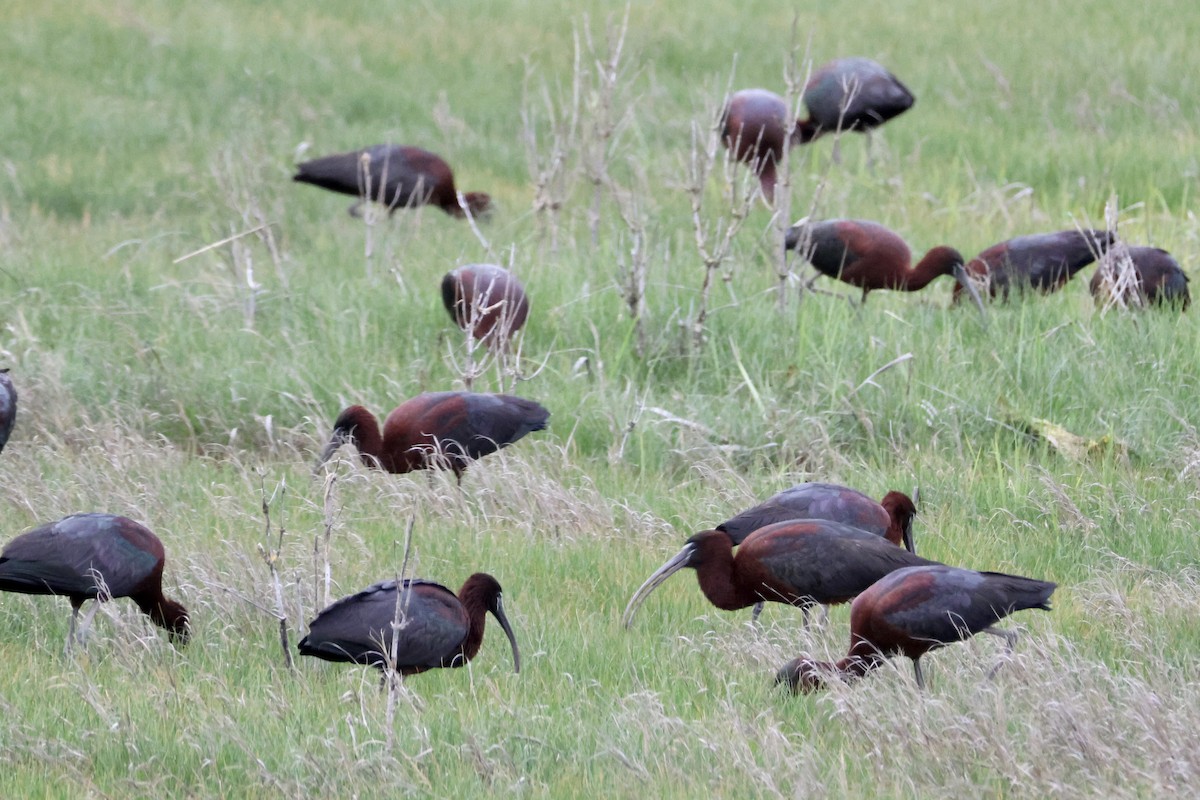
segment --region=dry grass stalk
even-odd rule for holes
[[[283,545],[285,533],[284,525],[280,523],[275,548],[270,548],[271,530],[270,503],[274,500],[275,494],[268,498],[265,489],[265,481],[260,482],[261,506],[264,519],[264,539],[267,545],[260,543],[257,550],[268,567],[276,604],[275,615],[278,619],[280,643],[284,656],[285,665],[289,671],[294,671],[294,662],[290,647],[287,617],[283,596],[282,583],[277,565]],[[286,493],[286,483],[280,482],[274,493]]]

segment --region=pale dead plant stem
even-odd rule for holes
[[[645,313],[646,308],[645,299],[648,265],[648,255],[646,235],[647,217],[640,198],[648,196],[645,177],[639,174],[638,188],[631,191],[622,191],[616,184],[612,185],[613,195],[619,214],[629,233],[629,263],[622,271],[622,293],[635,329],[635,351],[639,358],[644,356],[646,348]],[[631,165],[637,174],[636,165]]]
[[[717,159],[717,150],[721,132],[720,113],[711,113],[707,132],[702,132],[696,122],[692,124],[691,156],[689,160],[689,182],[687,188],[691,201],[694,240],[704,269],[700,293],[699,306],[692,324],[692,344],[698,349],[704,342],[711,291],[715,276],[729,256],[733,241],[747,219],[757,186],[753,181],[744,181],[739,188],[734,172],[734,162],[727,157],[724,163],[724,178],[731,191],[728,216],[719,218],[710,226],[705,223],[703,212],[706,185]],[[730,278],[732,274],[726,273],[725,280]]]
[[[374,229],[377,219],[377,213],[370,203],[372,196],[371,161],[369,152],[363,152],[359,160],[359,178],[361,218],[364,224],[364,254],[366,275],[368,279],[373,278],[374,249]],[[381,182],[380,192],[386,185],[386,179]],[[387,200],[381,194],[381,201]]]
[[[774,199],[775,214],[772,219],[772,241],[775,247],[773,259],[776,265],[777,281],[777,305],[780,312],[786,308],[789,282],[792,272],[785,244],[786,232],[791,220],[791,193],[792,157],[791,137],[795,122],[799,117],[803,91],[811,73],[811,62],[808,53],[812,40],[806,45],[804,58],[798,61],[799,19],[794,15],[792,26],[791,45],[784,70],[789,127],[782,154],[782,160],[778,167],[778,177]],[[803,288],[798,289],[798,299],[802,299]]]
[[[606,28],[606,50],[602,55],[593,40],[589,18],[584,14],[583,35],[595,70],[594,85],[588,95],[593,99],[589,106],[589,123],[581,148],[584,171],[593,187],[592,199],[588,214],[592,245],[598,245],[601,215],[600,210],[604,190],[611,182],[609,167],[613,139],[618,130],[619,120],[615,110],[616,91],[621,77],[621,61],[628,29],[631,6],[627,4],[621,23],[616,26],[610,23]]]
[[[547,131],[545,135],[548,152],[543,158],[540,153],[538,127],[528,86],[530,70],[527,66],[525,96],[521,111],[523,141],[525,146],[527,163],[534,187],[533,209],[544,242],[548,230],[551,255],[556,255],[558,248],[559,224],[558,217],[570,192],[568,164],[570,143],[576,140],[578,130],[581,88],[580,67],[580,47],[575,49],[575,60],[570,98],[563,103],[555,104],[546,85],[541,88],[541,102],[545,109]]]
[[[294,663],[290,648],[289,635],[284,603],[281,579],[277,567],[281,552],[285,531],[284,525],[280,523],[277,541],[274,548],[270,548],[271,530],[270,503],[275,497],[268,498],[265,489],[265,481],[260,474],[261,507],[264,518],[264,538],[266,545],[260,543],[258,550],[269,570],[276,603],[275,615],[278,619],[280,642],[286,666],[289,671],[294,671]],[[286,483],[282,483],[277,487],[276,492],[286,492]]]
[[[332,535],[335,522],[334,489],[337,479],[336,474],[330,470],[325,475],[323,498],[323,538],[314,541],[314,558],[320,558],[319,575],[318,579],[321,583],[317,596],[319,597],[318,608],[325,608],[331,604],[331,573],[330,556]]]
[[[401,678],[396,668],[398,657],[399,633],[407,624],[407,607],[411,597],[410,592],[405,591],[403,582],[408,572],[413,532],[415,525],[415,513],[410,518],[405,537],[403,557],[400,570],[396,578],[397,586],[394,616],[391,626],[392,634],[385,677],[388,687],[388,696],[386,712],[387,747],[390,752],[393,743],[395,714]]]

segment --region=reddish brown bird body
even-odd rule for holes
[[[939,565],[900,569],[885,576],[857,597],[851,607],[851,646],[848,656],[833,664],[802,658],[791,661],[778,672],[777,681],[788,684],[795,691],[810,691],[820,687],[833,674],[849,679],[863,676],[895,654],[912,659],[918,685],[924,687],[919,658],[931,650],[969,638],[1016,611],[1033,608],[1049,610],[1048,600],[1056,587],[1054,583],[998,573],[976,571]]]
[[[442,158],[427,150],[412,146],[377,145],[365,149],[322,157],[299,164],[293,179],[336,192],[378,202],[388,208],[390,214],[397,209],[429,204],[436,206],[452,216],[462,218],[465,214],[460,203],[451,168]],[[489,195],[481,192],[467,192],[462,199],[473,216],[484,214],[492,207]],[[355,215],[361,201],[350,208]]]
[[[1013,291],[1020,293],[1033,289],[1044,293],[1056,291],[1078,272],[1104,253],[1116,238],[1111,232],[1096,230],[1065,230],[1058,232],[1017,237],[987,248],[966,264],[966,271],[973,279],[986,281],[991,296],[1008,299]],[[955,299],[959,296],[960,288],[955,288]]]
[[[490,574],[476,573],[467,579],[457,596],[443,585],[424,580],[384,581],[337,601],[322,611],[310,624],[310,632],[298,644],[300,654],[335,662],[351,662],[386,669],[395,637],[396,655],[395,670],[403,675],[412,675],[432,669],[461,667],[475,657],[482,644],[487,613],[492,613],[501,625],[512,646],[515,673],[520,671],[519,649],[513,631],[504,611],[500,584]],[[393,633],[393,624],[398,618],[402,626]]]
[[[161,541],[147,528],[125,517],[98,513],[72,515],[21,534],[8,543],[0,554],[0,590],[30,594],[66,595],[73,606],[68,644],[73,640],[79,611],[85,601],[129,597],[159,626],[167,630],[173,640],[185,644],[189,637],[189,618],[184,606],[163,596],[162,583],[165,554]]]
[[[750,533],[769,524],[800,519],[820,519],[838,522],[881,536],[897,546],[903,545],[909,552],[915,552],[912,536],[912,522],[917,510],[911,498],[899,491],[889,491],[879,503],[855,489],[834,484],[812,482],[799,484],[780,492],[758,505],[746,510],[717,526],[716,530],[725,532],[736,546],[740,544]]]
[[[864,302],[870,290],[886,289],[910,292],[921,290],[940,275],[951,275],[978,300],[964,270],[964,259],[958,251],[946,246],[933,247],[916,265],[911,264],[912,255],[908,246],[901,237],[883,225],[866,220],[837,219],[819,222],[802,221],[790,227],[785,240],[785,248],[795,250],[821,273],[861,288]]]
[[[1110,248],[1090,282],[1090,290],[1097,302],[1110,300],[1120,284],[1117,280],[1117,270],[1123,266],[1132,267],[1137,286],[1128,286],[1122,298],[1127,305],[1133,300],[1127,293],[1138,294],[1141,304],[1173,306],[1185,311],[1190,304],[1189,280],[1177,261],[1165,250],[1152,247],[1127,247],[1123,246]]]
[[[335,422],[332,435],[318,462],[318,468],[345,442],[354,443],[366,464],[396,474],[434,467],[450,468],[460,478],[469,463],[521,439],[528,433],[545,429],[550,413],[537,402],[509,395],[462,392],[424,393],[403,403],[388,415],[381,434],[376,418],[362,406],[355,405],[343,410]]]
[[[469,332],[477,340],[499,344],[505,342],[524,325],[529,312],[529,302],[521,282],[508,270],[493,264],[472,264],[458,267],[444,276],[441,287],[443,303],[451,317],[460,328]]]
[[[17,408],[17,393],[8,374],[9,368],[0,369],[0,452],[2,452],[14,427]]]
[[[822,135],[842,131],[867,132],[911,108],[915,101],[914,95],[891,73],[876,61],[859,56],[833,60],[816,69],[805,86],[802,98],[809,114],[808,119],[797,121],[795,135],[798,143],[807,143]]]
[[[764,89],[746,89],[734,93],[727,101],[721,120],[722,140],[725,146],[733,152],[735,159],[748,165],[759,178],[762,192],[767,202],[773,202],[778,168],[783,156],[784,148],[791,145],[793,126],[787,104],[779,95]]]
[[[737,610],[762,602],[780,602],[802,607],[818,603],[830,605],[849,601],[885,574],[904,567],[937,563],[914,555],[869,532],[828,520],[794,520],[761,527],[742,541],[735,555],[732,541],[726,533],[714,530],[694,534],[680,552],[656,571],[636,592],[625,611],[624,622],[628,628],[637,608],[649,594],[675,572],[686,567],[694,569],[702,592],[713,605],[724,610]]]

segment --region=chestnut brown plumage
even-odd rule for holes
[[[843,131],[868,132],[911,108],[915,101],[914,96],[893,74],[877,62],[864,57],[848,57],[830,61],[815,70],[806,84],[802,97],[809,114],[807,119],[796,121],[795,140],[802,145],[823,135]]]
[[[509,395],[463,392],[424,393],[403,403],[388,415],[381,434],[377,419],[361,405],[349,406],[338,416],[329,442],[322,452],[317,467],[325,463],[343,443],[353,443],[366,464],[395,474],[436,467],[452,469],[459,480],[470,462],[519,440],[529,433],[546,428],[549,412],[537,402]]]
[[[0,372],[0,452],[2,452],[14,427],[17,409],[17,393],[9,375],[9,368],[2,368]]]
[[[1190,304],[1189,280],[1176,259],[1166,250],[1146,246],[1128,247],[1122,246],[1109,249],[1088,285],[1097,303],[1109,301],[1117,289],[1116,272],[1122,260],[1127,259],[1134,272],[1136,284],[1124,287],[1126,293],[1121,299],[1127,304],[1133,300],[1127,293],[1136,293],[1143,304],[1163,306],[1172,306],[1185,311]]]
[[[864,302],[870,290],[885,289],[910,292],[921,290],[939,276],[950,275],[974,297],[982,313],[982,304],[964,269],[964,259],[958,251],[946,246],[933,247],[917,264],[913,265],[911,250],[901,237],[881,224],[867,220],[835,219],[819,222],[799,221],[788,230],[785,239],[785,248],[795,250],[821,273],[861,288]]]
[[[476,339],[491,344],[502,344],[523,327],[529,312],[529,304],[523,285],[510,271],[493,264],[471,264],[458,267],[445,275],[441,285],[443,303],[451,317],[460,328],[467,331]]]
[[[643,600],[674,573],[686,567],[695,569],[702,592],[713,605],[724,610],[736,610],[762,602],[779,602],[801,607],[847,602],[887,573],[903,567],[936,563],[912,554],[874,534],[833,521],[811,519],[782,522],[757,529],[743,540],[735,553],[729,534],[715,530],[700,532],[689,538],[682,549],[647,579],[630,600],[622,620],[627,628]]]
[[[75,638],[77,620],[81,606],[88,598],[100,601],[127,596],[177,643],[186,644],[190,635],[188,612],[182,605],[163,596],[162,587],[165,553],[160,539],[144,526],[126,517],[100,513],[84,513],[69,516],[33,529],[14,538],[0,552],[0,590],[30,594],[66,595],[70,600],[72,612],[67,644],[69,648]],[[82,625],[81,639],[85,633],[97,607],[93,606]]]
[[[777,169],[782,159],[784,148],[791,144],[793,126],[786,103],[779,95],[764,89],[745,89],[735,93],[728,98],[721,117],[722,142],[732,151],[735,159],[748,165],[759,178],[762,193],[767,202],[773,202],[777,177]]]
[[[355,216],[362,201],[374,201],[386,206],[391,214],[397,209],[430,204],[457,218],[465,217],[451,169],[444,159],[429,151],[415,146],[377,145],[360,150],[326,156],[298,164],[293,180],[360,198],[349,210]],[[490,195],[480,192],[467,192],[462,195],[462,201],[473,216],[483,215],[491,209]]]
[[[1049,610],[1049,599],[1057,585],[1050,582],[992,572],[980,572],[941,565],[927,565],[892,571],[860,594],[851,606],[851,644],[848,656],[832,664],[803,657],[793,660],[780,669],[775,679],[796,691],[811,691],[821,687],[834,674],[850,680],[864,676],[894,654],[912,658],[917,686],[925,688],[919,659],[931,650],[966,639],[980,632],[994,632],[1008,639],[1010,646],[1014,635],[990,627],[1013,612],[1033,608]]]
[[[392,652],[394,635],[396,651],[395,671],[403,675],[412,675],[432,669],[461,667],[476,656],[482,644],[487,612],[495,616],[511,643],[515,672],[520,672],[520,657],[516,639],[503,607],[501,586],[495,578],[485,573],[476,573],[468,578],[457,595],[442,585],[424,580],[384,581],[337,601],[319,613],[309,626],[309,633],[298,644],[300,654],[335,662],[351,662],[385,669]],[[400,628],[392,632],[399,613]]]
[[[986,283],[991,296],[1008,300],[1013,292],[1020,294],[1032,290],[1048,293],[1058,290],[1078,272],[1104,253],[1115,242],[1115,235],[1110,231],[1073,229],[1051,233],[1020,236],[989,247],[967,263],[964,269],[972,279]],[[959,299],[961,288],[955,287],[955,300]]]
[[[758,505],[744,511],[716,526],[716,530],[725,532],[736,546],[752,532],[767,525],[790,520],[819,519],[835,521],[881,536],[896,545],[902,545],[910,552],[915,552],[912,534],[912,522],[917,510],[911,498],[902,492],[889,491],[879,503],[857,490],[836,484],[810,482],[795,485],[774,495]]]

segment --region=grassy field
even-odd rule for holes
[[[970,308],[950,308],[948,279],[910,297],[881,291],[857,308],[846,289],[794,263],[781,279],[781,226],[800,215],[877,219],[903,234],[917,252],[945,242],[969,254],[1014,235],[1103,223],[1110,204],[1126,241],[1168,248],[1187,269],[1200,258],[1194,199],[1200,168],[1200,59],[1192,40],[1200,12],[1183,0],[1146,4],[857,2],[801,9],[770,2],[635,4],[622,40],[622,10],[602,3],[281,4],[8,1],[0,18],[0,366],[10,366],[21,398],[17,427],[0,460],[3,538],[74,511],[111,511],[145,521],[166,543],[168,592],[191,609],[194,643],[178,651],[125,600],[104,607],[87,651],[65,658],[66,600],[0,596],[0,797],[474,796],[585,797],[1144,797],[1193,793],[1200,782],[1200,538],[1200,424],[1196,315],[1096,309],[1082,276],[1056,295],[989,307],[986,327]],[[791,698],[771,686],[775,668],[801,652],[834,658],[847,648],[847,608],[804,630],[798,610],[770,606],[759,625],[707,605],[689,572],[657,591],[626,632],[619,617],[632,592],[687,536],[803,479],[843,482],[873,495],[920,486],[919,553],[949,563],[1058,581],[1053,613],[1022,613],[1017,653],[988,681],[1002,647],[988,636],[926,658],[927,693],[917,693],[907,661],[821,695]],[[498,576],[523,654],[520,676],[495,625],[469,668],[419,675],[389,698],[371,669],[311,662],[285,667],[265,550],[275,553],[292,647],[323,602],[326,551],[336,597],[399,572],[411,523],[412,573],[456,586],[477,569]],[[877,57],[908,83],[918,103],[874,138],[846,137],[838,164],[826,139],[791,153],[790,203],[778,214],[745,198],[747,172],[706,156],[721,99],[730,87],[787,88],[784,75],[847,53]],[[462,387],[534,397],[552,410],[551,428],[471,467],[459,489],[450,474],[392,476],[362,468],[348,448],[318,477],[310,469],[339,408],[358,402],[381,414],[418,392]],[[294,160],[386,141],[423,145],[451,161],[461,190],[490,191],[499,209],[478,231],[433,209],[353,220],[348,199],[290,182]],[[451,267],[484,260],[512,266],[534,303],[518,362],[495,363],[468,349],[441,307],[437,283]],[[1081,458],[1027,432],[1044,419],[1098,444]],[[738,224],[707,291],[698,237],[713,248]]]

